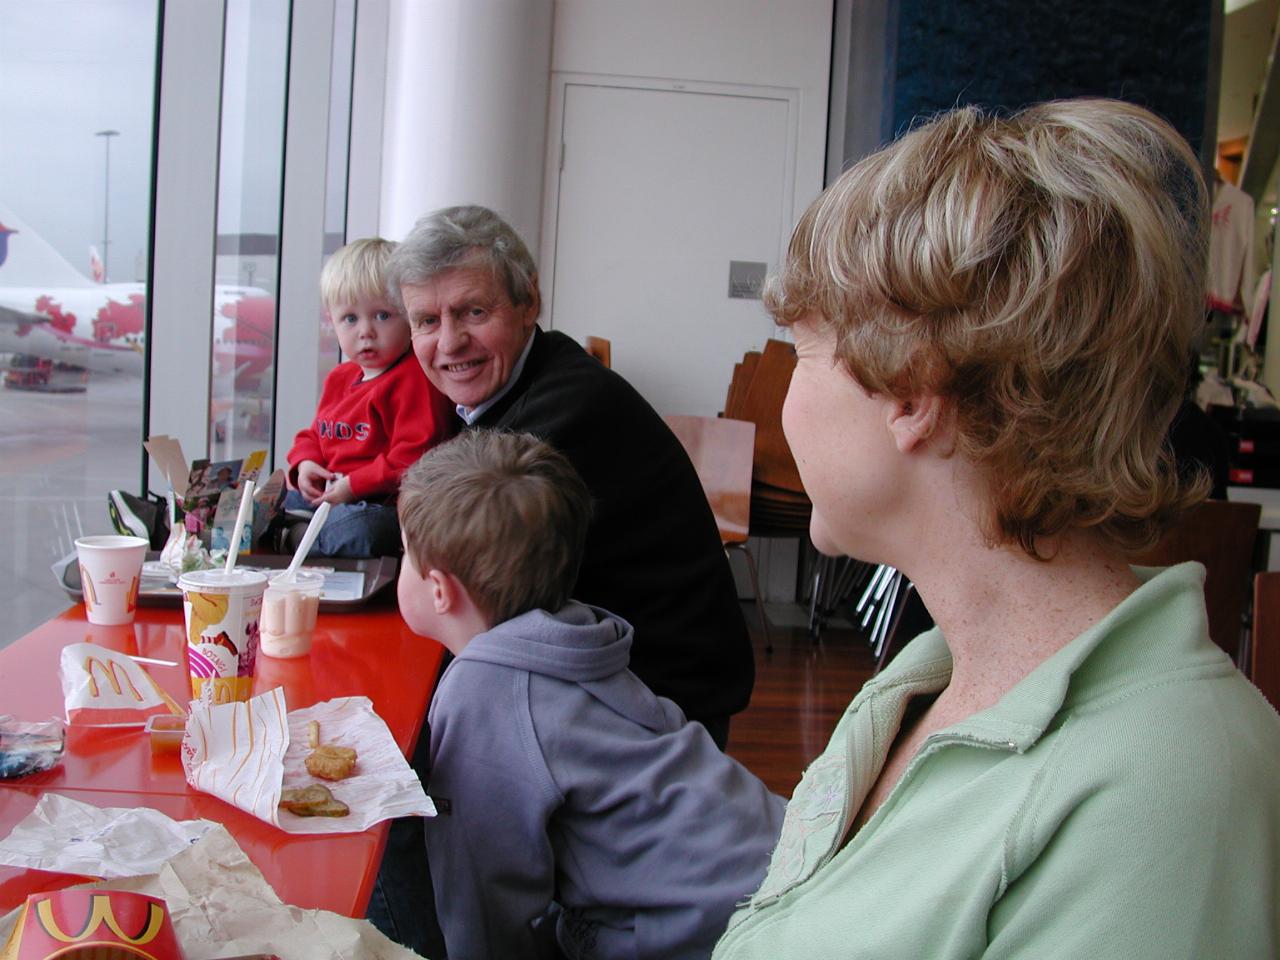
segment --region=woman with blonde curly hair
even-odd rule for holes
[[[1125,562],[1205,493],[1205,479],[1182,480],[1163,439],[1183,394],[1187,355],[1201,318],[1207,203],[1196,157],[1170,126],[1142,108],[1110,100],[1048,102],[1002,118],[969,108],[946,113],[849,170],[805,211],[765,300],[777,321],[793,329],[798,359],[782,421],[814,509],[810,535],[822,551],[890,564],[912,580],[936,622],[860,692],[795,792],[768,875],[751,901],[736,913],[714,957],[1275,957],[1280,946],[1280,720],[1208,637],[1200,565],[1137,569]]]

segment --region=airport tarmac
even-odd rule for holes
[[[0,647],[4,647],[74,602],[56,581],[50,566],[74,552],[74,540],[81,535],[114,532],[106,504],[110,489],[140,490],[142,462],[142,379],[94,375],[83,393],[40,393],[5,388],[0,391],[0,587],[8,598],[0,603]]]

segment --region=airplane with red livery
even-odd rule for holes
[[[55,364],[101,373],[141,376],[145,366],[145,316],[147,291],[145,283],[98,283],[78,271],[11,210],[0,203],[0,352],[14,355],[13,368],[32,369],[35,360],[47,368]],[[274,362],[275,297],[261,288],[220,284],[214,288],[214,373],[221,381],[231,378],[237,391],[255,392],[271,386],[260,382]],[[101,277],[100,259],[91,247],[91,262],[95,276]]]

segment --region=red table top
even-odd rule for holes
[[[364,914],[386,838],[386,822],[360,834],[293,836],[188,786],[177,754],[153,755],[142,728],[68,728],[67,750],[61,763],[50,771],[0,782],[0,838],[30,812],[41,793],[52,790],[101,807],[150,806],[176,819],[207,818],[224,824],[285,902],[308,908],[321,908],[356,917]],[[367,696],[407,757],[420,732],[444,650],[437,642],[415,636],[404,624],[393,603],[382,598],[352,613],[320,613],[310,656],[293,660],[258,659],[255,694],[282,684],[291,710],[340,696]],[[141,664],[181,705],[190,700],[181,609],[139,608],[134,624],[120,628],[89,625],[79,604],[0,651],[0,701],[4,712],[29,721],[61,716],[64,708],[59,675],[59,652],[69,643],[88,642],[175,665]],[[65,886],[81,878],[0,866],[0,913],[20,904],[28,893]]]

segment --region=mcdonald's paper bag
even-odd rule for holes
[[[148,958],[152,960],[185,960],[164,900],[136,892],[103,890],[68,889],[28,895],[7,945],[0,953],[0,960],[54,960],[61,957],[83,957],[87,960],[114,958]]]
[[[181,753],[188,783],[293,834],[360,832],[383,820],[406,816],[433,816],[434,808],[382,719],[374,711],[368,697],[338,698],[289,713],[282,688],[277,687],[247,701],[213,705],[193,702]],[[359,758],[351,776],[337,782],[319,781],[306,772],[305,757],[311,750],[306,729],[311,721],[319,723],[321,741],[355,749]],[[350,809],[343,817],[300,817],[278,808],[282,788],[303,786],[320,782]]]
[[[62,648],[60,670],[67,723],[75,725],[113,726],[142,726],[150,716],[157,714],[183,715],[185,711],[161,688],[141,666],[123,653],[90,643],[78,643]]]

